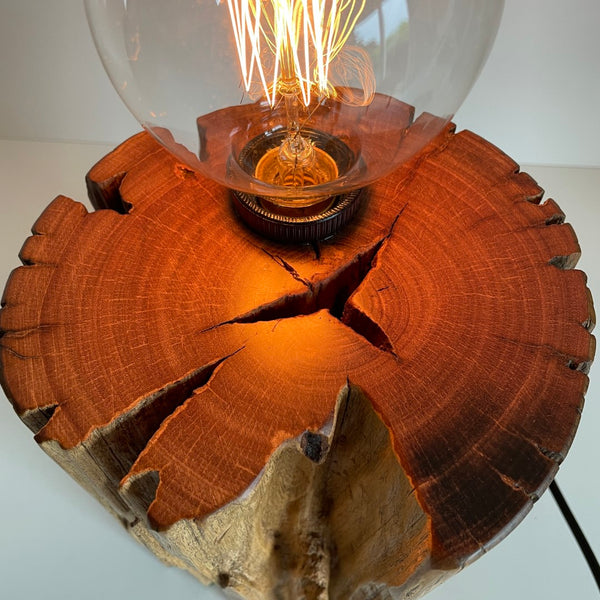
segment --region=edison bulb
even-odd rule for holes
[[[98,52],[116,90],[142,126],[182,162],[244,196],[258,199],[263,209],[292,218],[325,213],[335,199],[367,186],[419,152],[450,120],[476,78],[493,42],[503,7],[502,0],[259,0],[85,0],[86,11]]]

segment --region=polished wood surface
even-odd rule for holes
[[[347,435],[359,437],[373,410],[385,427],[397,466],[386,460],[381,484],[407,493],[398,497],[398,512],[413,515],[416,558],[401,545],[407,530],[385,531],[386,547],[361,577],[403,587],[424,567],[453,569],[511,529],[549,482],[572,440],[587,380],[585,373],[593,352],[592,312],[583,274],[573,269],[579,250],[572,231],[553,202],[540,203],[541,190],[506,157],[474,134],[446,132],[420,156],[415,171],[404,168],[374,186],[359,218],[337,238],[315,247],[273,246],[243,229],[231,211],[226,191],[174,162],[144,134],[131,139],[93,169],[88,182],[96,206],[112,209],[88,214],[82,206],[60,197],[42,214],[21,254],[25,266],[15,271],[6,289],[0,321],[4,388],[19,414],[36,432],[41,445],[145,539],[142,527],[158,528],[165,541],[186,520],[199,528],[237,498],[268,476],[268,465],[292,465],[278,450],[293,446],[316,470],[338,464]],[[350,533],[341,514],[321,507],[320,533],[330,563],[368,521],[357,517]],[[334,483],[336,477],[310,474],[320,484],[304,487],[357,515],[359,503],[348,500],[357,490]],[[198,576],[236,588],[236,575],[222,570],[216,563]],[[373,512],[393,501],[382,492],[371,499]],[[338,589],[343,565],[328,574],[331,589]],[[358,416],[350,433],[344,427],[346,410]],[[376,527],[369,539],[383,535]]]

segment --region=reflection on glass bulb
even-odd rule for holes
[[[369,185],[415,155],[444,128],[468,92],[486,58],[499,23],[504,0],[269,0],[85,0],[86,11],[98,51],[117,91],[146,130],[189,167],[236,191],[239,195],[258,198],[262,206],[273,206],[285,214],[313,215],[315,211],[331,210],[327,199],[344,195]]]

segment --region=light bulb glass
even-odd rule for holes
[[[468,93],[488,54],[500,20],[504,0],[85,0],[86,12],[100,56],[116,90],[143,127],[188,166],[233,189],[264,198],[291,210],[326,204],[326,198],[367,186],[413,156],[445,126]]]

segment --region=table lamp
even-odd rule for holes
[[[594,350],[593,309],[584,274],[574,269],[580,250],[558,206],[505,154],[470,131],[455,133],[449,121],[481,69],[498,26],[501,0],[86,0],[85,6],[97,48],[115,88],[146,131],[124,142],[89,171],[85,180],[94,211],[61,196],[40,217],[20,254],[23,264],[7,283],[0,315],[0,381],[20,418],[36,433],[36,441],[156,555],[236,597],[321,600],[418,598],[484,553],[513,529],[551,482],[575,434]]]

